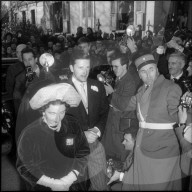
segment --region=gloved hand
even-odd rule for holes
[[[58,179],[54,179],[46,176],[44,174],[37,182],[37,184],[45,186],[51,188],[52,191],[65,191],[69,190],[69,186],[65,184],[62,180]]]
[[[120,172],[116,171],[114,173],[107,184],[108,185],[115,181],[120,179]]]
[[[49,185],[51,186],[48,187],[50,187],[52,191],[69,191],[69,188],[70,186],[64,183],[62,180],[58,179],[54,179],[53,183]]]
[[[69,174],[61,178],[60,180],[64,182],[64,184],[70,187],[73,183],[74,182],[78,179],[77,178],[75,174],[71,171]]]

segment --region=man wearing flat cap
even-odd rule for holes
[[[178,141],[174,131],[173,126],[178,121],[177,114],[178,108],[177,110],[182,92],[179,86],[171,81],[164,78],[164,76],[159,74],[155,60],[151,53],[145,53],[142,55],[138,56],[135,62],[139,75],[144,84],[139,89],[137,94],[132,97],[126,110],[129,111],[136,110],[139,123],[139,128],[136,139],[133,163],[130,168],[129,171],[124,174],[119,174],[119,178],[123,183],[122,190],[175,190],[181,190],[181,171],[179,165],[179,156],[180,154]]]
[[[42,116],[29,125],[22,131],[18,140],[17,150],[18,154],[17,158],[16,167],[20,175],[24,180],[28,190],[39,191],[43,190],[62,191],[74,190],[76,191],[81,190],[86,191],[86,179],[87,179],[85,170],[87,162],[87,157],[89,154],[89,147],[85,136],[77,120],[73,117],[65,113],[71,107],[75,107],[79,105],[81,98],[74,88],[70,84],[64,83],[54,84],[46,86],[38,90],[34,96],[29,101],[30,105],[33,110],[39,110]]]

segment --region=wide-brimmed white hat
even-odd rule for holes
[[[58,83],[60,84],[55,84],[49,85],[38,90],[34,96],[33,96],[29,102],[32,109],[36,110],[44,106],[50,102],[53,101],[58,100],[62,100],[60,101],[65,102],[68,104],[72,107],[77,107],[79,104],[81,100],[81,98],[80,96],[74,88],[73,86],[67,83]]]

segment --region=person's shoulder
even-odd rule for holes
[[[94,79],[88,78],[87,81],[88,82],[92,85],[103,86],[103,85],[104,84],[99,81]]]
[[[164,78],[163,83],[163,87],[168,89],[171,90],[177,90],[177,91],[182,93],[182,91],[179,85],[171,80]]]
[[[25,68],[23,63],[18,61],[19,62],[17,62],[14,64],[10,65],[8,69],[11,70],[17,71],[22,70],[26,69]]]
[[[69,122],[74,122],[78,123],[78,120],[74,115],[67,113],[65,115],[65,120],[67,120]]]
[[[38,119],[34,121],[25,127],[22,131],[22,135],[29,135],[27,134],[31,135],[32,135],[32,134],[37,132],[37,130],[40,130],[40,126],[41,122],[40,124],[41,119],[39,117]]]

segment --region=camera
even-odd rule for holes
[[[35,73],[33,71],[31,66],[27,66],[26,69],[26,74],[27,82],[32,82],[35,76]]]
[[[97,75],[97,79],[101,82],[105,84],[110,84],[113,88],[115,84],[115,74],[109,69],[106,71],[102,71]]]
[[[183,84],[188,92],[192,92],[192,84],[191,79],[189,76],[188,78],[184,78],[182,81]],[[192,106],[192,101],[191,103],[192,97],[190,96],[186,96],[185,100],[181,100],[181,103],[179,103],[183,106],[181,107],[187,108],[191,108]]]

